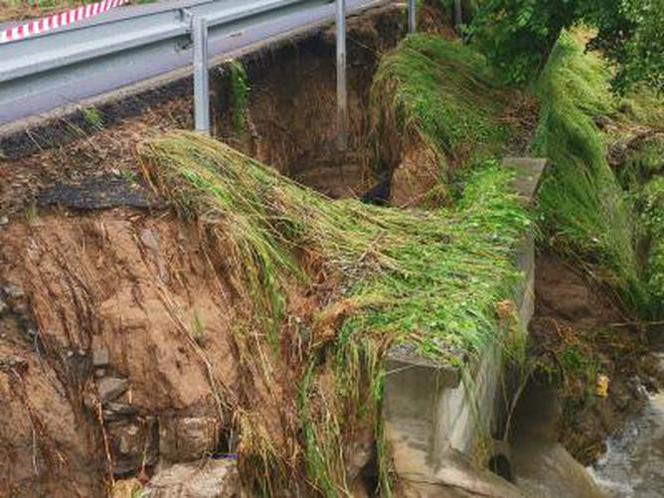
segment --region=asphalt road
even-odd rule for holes
[[[86,71],[85,63],[80,63],[66,78],[56,79],[46,85],[38,81],[40,75],[28,77],[24,87],[14,86],[9,92],[14,91],[9,97],[0,99],[0,133],[15,130],[33,122],[68,113],[80,103],[90,105],[115,98],[123,94],[159,85],[190,73],[193,53],[190,48],[176,51],[165,57],[156,52],[154,57],[140,58],[140,64],[134,64],[128,54],[106,65],[103,71]],[[289,11],[273,19],[249,21],[237,31],[210,38],[209,53],[211,61],[217,62],[254,51],[316,29],[333,21],[335,16],[335,3],[305,3],[289,6]],[[387,0],[347,0],[347,14],[351,15],[372,7],[386,4]],[[0,84],[0,98],[2,96],[4,82]],[[117,9],[125,11],[121,15],[126,15],[127,9]],[[17,92],[16,87],[26,89]]]

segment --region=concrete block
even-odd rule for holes
[[[215,449],[218,443],[220,431],[220,424],[217,418],[208,416],[200,417],[160,417],[159,444],[161,455],[170,462],[184,462],[199,459]]]
[[[178,464],[159,470],[144,488],[144,496],[151,498],[243,498],[244,495],[241,490],[241,484],[235,461],[223,460],[207,460],[201,463]]]

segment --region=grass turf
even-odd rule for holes
[[[327,304],[309,320],[303,317],[297,337],[306,332],[314,335],[297,381],[298,394],[292,402],[298,415],[293,432],[301,435],[300,464],[306,483],[325,496],[342,496],[350,493],[341,449],[358,426],[375,423],[382,386],[380,360],[390,345],[403,344],[442,363],[459,365],[464,355],[480,355],[486,344],[497,342],[509,350],[507,335],[501,334],[496,306],[512,297],[518,277],[512,251],[530,224],[527,214],[510,189],[511,173],[488,160],[464,177],[463,195],[453,208],[424,211],[406,211],[365,205],[355,200],[332,201],[296,183],[219,142],[192,133],[178,132],[148,143],[142,151],[148,174],[157,187],[172,199],[183,217],[197,220],[214,241],[223,241],[223,255],[233,269],[236,291],[253,303],[250,323],[272,348],[273,361],[292,347],[283,331],[286,323],[292,323],[293,308],[287,297],[294,282],[309,289],[322,272],[337,285],[320,300]],[[266,495],[290,480],[278,463],[287,460],[267,431],[252,430],[242,451],[254,469],[263,469],[257,486]],[[240,413],[248,407],[234,407]],[[389,489],[384,478],[383,492]]]
[[[376,135],[383,154],[391,148],[397,149],[392,155],[399,155],[401,150],[425,145],[433,152],[441,168],[442,178],[446,177],[452,162],[472,163],[490,157],[499,152],[513,130],[498,118],[508,102],[509,94],[495,84],[494,79],[485,59],[475,51],[460,42],[451,42],[432,35],[414,34],[404,39],[396,49],[383,58],[374,78],[370,98],[370,105]]]

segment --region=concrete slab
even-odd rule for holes
[[[387,437],[392,449],[396,470],[399,475],[418,476],[415,481],[456,487],[454,483],[444,483],[451,478],[443,470],[450,467],[450,459],[458,460],[461,454],[468,462],[476,460],[478,444],[490,445],[498,410],[502,400],[503,357],[501,345],[495,345],[463,368],[456,369],[422,357],[402,346],[394,349],[388,356],[385,366],[387,372],[383,407]],[[526,333],[528,324],[534,312],[535,247],[533,233],[528,233],[514,252],[515,262],[523,276],[514,291],[514,302],[518,312],[522,332]],[[547,160],[528,158],[506,158],[502,164],[517,171],[512,187],[525,203],[532,206]],[[483,450],[490,453],[491,447]]]

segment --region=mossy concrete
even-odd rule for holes
[[[504,415],[501,406],[504,385],[501,381],[505,365],[502,344],[492,344],[478,357],[464,359],[461,367],[440,364],[402,347],[392,349],[385,363],[387,373],[385,384],[384,411],[387,438],[392,450],[397,473],[403,478],[421,482],[425,480],[456,479],[464,482],[466,471],[454,472],[444,478],[440,473],[450,466],[451,459],[476,462],[492,456],[494,444],[492,440]],[[531,230],[515,249],[514,256],[522,277],[514,293],[514,303],[519,325],[517,334],[525,335],[534,310],[534,296],[535,258],[534,235]],[[520,158],[505,158],[503,165],[516,171],[513,186],[525,204],[533,203],[546,162],[542,159]],[[517,490],[503,491],[501,497]],[[493,479],[485,476],[479,480]]]

